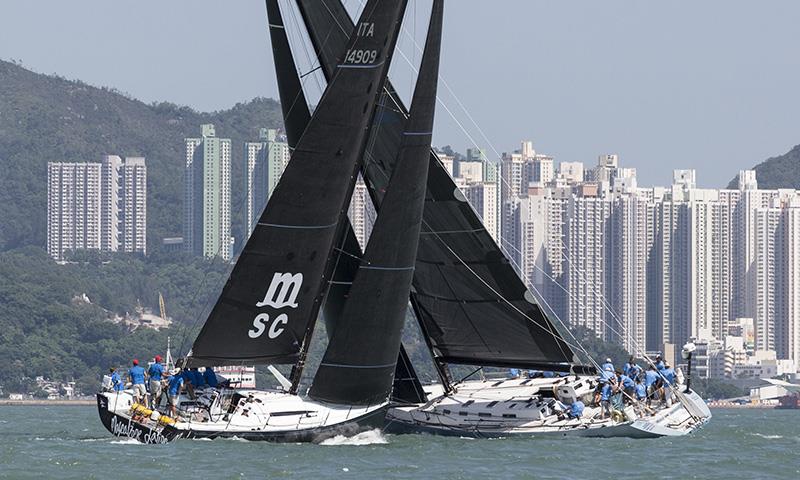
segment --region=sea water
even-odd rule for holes
[[[378,430],[359,434],[353,438],[336,437],[319,444],[275,444],[237,440],[179,440],[167,445],[142,445],[128,439],[112,437],[101,425],[95,407],[77,406],[32,407],[0,406],[0,478],[119,479],[189,478],[216,479],[294,478],[312,480],[327,478],[361,479],[413,478],[456,479],[691,479],[800,479],[800,410],[716,410],[709,426],[684,438],[640,440],[626,439],[540,438],[472,439],[418,435],[385,435]]]

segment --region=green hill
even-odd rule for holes
[[[51,75],[38,74],[13,63],[0,61],[0,172],[0,247],[0,251],[29,245],[44,246],[46,230],[46,165],[48,161],[98,162],[102,154],[117,154],[121,156],[145,156],[148,168],[148,251],[158,250],[163,237],[181,235],[182,225],[184,138],[198,136],[201,123],[214,123],[219,136],[233,140],[232,191],[233,231],[238,240],[244,231],[241,198],[243,141],[257,139],[259,127],[281,127],[282,121],[279,104],[275,100],[259,98],[223,111],[203,113],[169,103],[147,104],[108,88],[99,88]]]
[[[800,145],[797,145],[788,152],[782,155],[770,158],[754,167],[759,188],[766,189],[791,188],[800,189]],[[728,186],[729,189],[733,189],[738,188],[738,175],[731,180]]]

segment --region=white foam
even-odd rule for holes
[[[124,439],[112,441],[111,444],[121,444],[128,445],[130,444],[143,445],[142,443],[134,439],[130,438],[124,438]]]
[[[389,443],[379,428],[374,430],[366,431],[350,437],[339,435],[325,440],[320,443],[322,445],[360,445],[381,444],[385,444]]]
[[[780,439],[784,437],[780,435],[767,435],[759,433],[751,433],[751,435],[760,437],[766,439]]]

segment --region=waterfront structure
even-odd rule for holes
[[[47,252],[50,256],[59,261],[65,260],[65,253],[80,250],[92,250],[146,254],[147,216],[147,172],[144,157],[128,157],[124,159],[115,155],[105,155],[100,163],[74,163],[48,162]]]
[[[231,139],[216,137],[214,125],[204,123],[201,127],[202,137],[185,139],[184,196],[184,247],[188,253],[199,256],[212,257],[218,256],[225,260],[230,260],[232,256],[231,219]]]

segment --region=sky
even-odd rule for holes
[[[700,187],[723,187],[738,171],[785,152],[800,141],[800,56],[797,29],[800,5],[796,0],[745,1],[727,0],[648,2],[636,0],[446,0],[439,106],[433,143],[463,150],[476,144],[487,149],[490,157],[519,148],[521,139],[533,140],[536,151],[554,156],[557,161],[581,161],[590,166],[601,153],[619,153],[622,166],[637,168],[640,186],[669,184],[673,168],[696,168]],[[123,2],[104,0],[33,0],[6,2],[0,8],[0,59],[21,61],[25,67],[124,91],[146,102],[168,101],[206,111],[224,109],[259,96],[278,98],[263,0],[143,0]],[[422,44],[431,0],[410,0],[401,49],[412,65],[420,59],[412,38]],[[400,54],[395,56],[391,75],[400,92],[408,97],[413,84],[413,70]],[[310,90],[322,88],[311,75],[305,86]],[[355,15],[361,0],[344,0]],[[299,36],[295,36],[296,56],[304,56]],[[289,28],[294,24],[286,8]],[[291,0],[279,0],[287,8]]]

